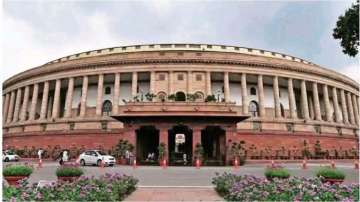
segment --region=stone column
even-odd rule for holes
[[[40,119],[43,120],[46,118],[48,100],[49,88],[49,81],[45,81],[44,84],[42,100],[41,107],[40,115]]]
[[[150,93],[154,94],[156,93],[155,90],[156,74],[155,71],[151,71],[150,76]]]
[[[159,138],[159,146],[160,144],[160,143],[164,143],[166,146],[166,154],[165,158],[167,161],[168,162],[169,151],[168,148],[169,148],[168,144],[169,146],[168,141],[168,129],[164,127],[160,127]]]
[[[352,102],[354,107],[353,108],[354,112],[355,124],[358,125],[359,123],[359,114],[358,107],[359,107],[356,100],[356,95],[354,94],[352,94]]]
[[[15,96],[15,91],[12,91],[11,93],[9,106],[7,118],[7,123],[10,123],[12,121],[14,112]]]
[[[30,111],[29,117],[29,120],[35,120],[36,108],[38,99],[38,95],[39,85],[37,82],[36,84],[34,84],[33,88],[33,92]]]
[[[72,105],[73,99],[74,83],[74,77],[70,77],[72,78],[69,78],[67,92],[65,106],[65,112],[64,117],[66,118],[70,118],[72,114]]]
[[[13,122],[17,122],[19,119],[20,106],[21,102],[22,90],[21,88],[18,88],[16,98],[14,112],[13,118]]]
[[[307,95],[306,84],[305,80],[301,80],[301,97],[302,113],[305,120],[309,120],[310,119],[309,114],[308,104],[307,99]]]
[[[230,100],[230,94],[229,79],[229,74],[228,72],[224,72],[224,94],[225,102],[229,102]]]
[[[341,103],[342,110],[343,114],[343,121],[345,124],[349,124],[347,104],[346,103],[345,93],[343,89],[340,89]]]
[[[293,86],[293,82],[292,78],[288,78],[288,86],[289,102],[290,114],[290,118],[295,119],[297,118],[296,109],[295,111],[296,107],[295,98]]]
[[[241,75],[241,85],[242,101],[242,111],[244,115],[247,114],[248,114],[248,108],[247,91],[247,84],[246,75],[247,74],[243,73]]]
[[[26,114],[28,106],[29,96],[29,92],[30,88],[31,87],[27,86],[26,85],[24,93],[24,97],[21,110],[20,117],[20,121],[25,121],[26,119]]]
[[[88,88],[88,76],[84,76],[83,79],[82,88],[82,92],[80,108],[80,116],[81,118],[85,117],[86,113],[87,98]]]
[[[113,114],[117,114],[118,112],[119,104],[120,88],[120,73],[116,73],[115,75],[114,88],[113,106]]]
[[[192,93],[192,88],[191,90],[192,84],[192,73],[193,72],[189,71],[187,73],[187,93],[190,94]]]
[[[325,107],[326,121],[327,121],[331,122],[332,120],[331,108],[330,103],[328,91],[328,86],[324,84],[323,87],[323,92]]]
[[[56,82],[54,96],[52,112],[52,118],[55,119],[59,117],[60,101],[60,96],[61,84],[61,80],[59,79],[57,79]]]
[[[173,88],[173,72],[171,71],[169,71],[168,76],[168,96],[174,93]]]
[[[137,88],[138,82],[137,84],[138,77],[137,72],[133,72],[132,75],[132,99],[136,96],[138,92],[137,93]]]
[[[207,71],[206,74],[206,94],[209,95],[214,94],[212,93],[211,84],[211,72]]]
[[[192,144],[193,142],[192,150],[193,158],[193,162],[195,159],[195,152],[196,144],[200,143],[201,145],[201,129],[199,128],[193,128],[193,137]]]
[[[337,94],[337,90],[334,86],[332,89],[332,94],[334,107],[335,117],[336,122],[340,123],[341,121],[340,107],[339,106]]]
[[[280,100],[279,89],[278,78],[279,77],[275,76],[273,78],[273,88],[274,100],[275,116],[276,118],[280,118],[281,117]]]
[[[309,111],[310,119],[312,119],[312,121],[315,117],[314,112],[314,108],[313,99],[310,98],[310,96],[308,100],[309,106]]]
[[[8,115],[9,105],[10,99],[10,95],[8,92],[5,96],[5,101],[3,109],[3,123],[6,123],[7,115]]]
[[[314,103],[315,119],[319,121],[321,121],[322,120],[320,106],[319,98],[318,93],[318,86],[317,88],[318,84],[315,82],[312,83],[313,91],[313,97]]]
[[[263,85],[263,77],[262,75],[258,75],[258,92],[259,108],[259,113],[260,117],[265,117],[266,112],[265,111],[265,101]]]
[[[347,97],[347,101],[348,105],[349,112],[348,110],[350,122],[351,124],[355,124],[354,111],[352,101],[351,94],[352,93],[348,92],[346,93]]]
[[[104,76],[103,74],[100,74],[98,78],[98,87],[97,91],[96,108],[96,114],[97,116],[101,116],[102,110],[103,93]]]

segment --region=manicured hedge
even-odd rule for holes
[[[77,167],[58,167],[56,171],[56,175],[59,177],[77,177],[83,175],[83,170],[81,168]]]
[[[317,169],[316,176],[318,177],[322,177],[332,179],[345,179],[345,174],[340,170],[334,168],[328,167],[323,167],[318,170]]]
[[[3,176],[29,176],[33,172],[33,168],[29,166],[25,165],[8,165],[10,166],[6,166],[3,170]]]

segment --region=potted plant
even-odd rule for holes
[[[345,177],[345,175],[342,171],[335,168],[332,168],[328,166],[324,167],[321,167],[318,171],[317,169],[316,175],[317,177],[321,177],[323,182],[325,183],[329,182],[331,184],[340,184],[344,181]]]
[[[195,162],[195,166],[196,165],[196,161],[199,160],[200,162],[200,166],[202,163],[203,158],[204,154],[204,151],[203,146],[199,143],[198,142],[195,146],[194,154],[195,160],[194,158]]]
[[[22,180],[25,178],[29,177],[33,171],[33,168],[27,165],[8,165],[10,166],[6,166],[3,170],[3,175],[9,184],[10,185],[17,185],[18,183],[18,181]]]
[[[150,102],[154,100],[153,99],[157,96],[156,95],[152,93],[149,93],[145,94],[145,96],[148,102],[149,100]]]
[[[125,155],[126,155],[126,151],[130,151],[129,144],[127,140],[120,139],[118,143],[115,147],[115,156],[117,159],[117,163],[120,164],[124,165],[126,164],[126,160]]]
[[[175,94],[171,94],[168,96],[168,100],[173,101],[177,100],[176,99],[176,95]]]
[[[215,95],[208,95],[205,100],[205,102],[216,102],[217,101]]]
[[[59,181],[66,181],[70,182],[74,181],[82,175],[83,175],[83,170],[77,166],[76,165],[68,164],[69,165],[59,167],[56,171],[56,175]]]
[[[275,178],[282,179],[286,179],[290,177],[290,175],[289,171],[281,166],[277,165],[275,165],[273,166],[267,167],[264,174],[265,174],[265,177],[270,181],[274,179]]]
[[[230,151],[233,158],[232,162],[233,166],[236,158],[239,162],[239,164],[240,166],[245,164],[245,149],[242,145],[246,143],[244,141],[240,141],[240,144],[239,144],[235,142],[232,145]]]
[[[159,157],[158,155],[159,164],[162,165],[162,161],[166,158],[167,151],[166,150],[166,144],[162,142],[161,142],[158,147]]]

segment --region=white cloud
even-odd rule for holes
[[[359,83],[360,83],[360,70],[359,63],[354,63],[356,64],[353,64],[346,66],[340,69],[342,70],[339,72],[353,79]]]
[[[95,12],[88,16],[80,14],[75,14],[73,18],[79,26],[76,32],[67,31],[59,32],[50,32],[44,33],[44,31],[33,26],[27,21],[4,14],[3,27],[7,28],[3,32],[3,47],[2,82],[17,73],[19,73],[30,68],[44,64],[54,59],[79,52],[85,51],[118,45],[129,42],[124,37],[120,37],[120,35],[111,31],[111,26],[113,26],[109,15],[103,12]],[[57,13],[60,15],[63,13]]]

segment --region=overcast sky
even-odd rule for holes
[[[5,1],[3,3],[3,51],[3,62],[1,70],[2,81],[18,73],[33,67],[41,65],[51,60],[71,54],[94,49],[117,46],[148,43],[210,43],[250,47],[280,52],[296,56],[320,65],[343,73],[355,79],[360,81],[360,74],[357,61],[342,53],[339,42],[332,37],[332,31],[339,15],[343,14],[353,1],[306,1],[302,2],[272,1],[259,1],[255,2],[233,1],[164,1],[81,1],[74,2],[66,1]]]

